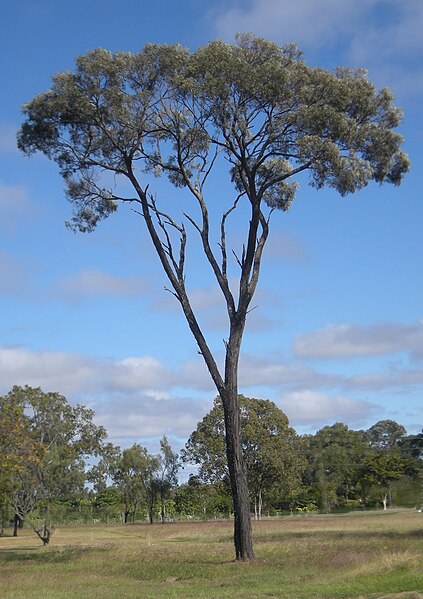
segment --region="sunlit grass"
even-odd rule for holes
[[[30,530],[25,530],[19,538],[0,538],[0,599],[133,599],[164,598],[260,598],[312,599],[361,598],[423,599],[423,515],[411,511],[397,513],[293,518],[259,522],[254,525],[256,561],[246,564],[233,563],[232,522],[184,523],[160,525],[59,527],[49,547],[44,548]]]

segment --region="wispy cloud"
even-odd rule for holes
[[[278,403],[285,412],[294,426],[299,425],[306,425],[321,426],[338,422],[347,422],[353,425],[358,426],[365,424],[367,420],[382,411],[381,407],[362,399],[355,399],[339,395],[331,396],[324,393],[308,390],[302,390],[284,394],[280,399]]]
[[[391,86],[404,94],[423,92],[423,78],[420,65],[422,59],[423,43],[421,32],[423,28],[423,5],[420,0],[384,0],[367,0],[361,3],[354,0],[314,0],[298,0],[294,3],[283,0],[252,0],[247,3],[232,2],[230,6],[212,12],[217,35],[232,41],[236,32],[249,31],[281,43],[296,41],[305,52],[326,51],[336,48],[339,62],[368,68],[378,84]],[[341,43],[345,50],[340,54]]]
[[[361,6],[352,0],[320,0],[313,2],[306,0],[298,0],[294,3],[277,0],[253,0],[247,3],[238,3],[215,17],[215,24],[218,34],[226,38],[232,38],[237,31],[252,31],[256,34],[268,36],[279,41],[287,42],[294,41],[311,45],[321,45],[324,39],[325,43],[332,42],[339,36],[344,35],[354,29],[354,24],[375,4],[376,0],[370,0]]]
[[[345,324],[330,324],[324,328],[314,332],[298,335],[294,341],[293,347],[294,355],[298,358],[307,359],[312,358],[325,359],[358,357],[393,354],[399,352],[407,352],[416,357],[423,357],[423,321],[411,324],[403,323],[383,322],[374,325],[364,326]]]
[[[262,357],[250,354],[243,354],[240,363],[240,387],[246,388],[261,385],[289,388],[297,388],[310,387],[314,388],[329,385],[333,386],[342,383],[342,379],[338,376],[333,376],[321,373],[314,369],[300,362],[293,362],[276,355],[266,357]]]
[[[59,296],[72,302],[87,299],[98,296],[121,296],[128,297],[140,295],[145,292],[148,287],[147,282],[140,278],[135,277],[129,278],[122,277],[109,274],[96,269],[91,269],[80,272],[61,279],[54,286],[53,294]]]

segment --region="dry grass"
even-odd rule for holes
[[[334,599],[338,598],[383,599],[423,599],[423,518],[421,514],[410,512],[282,519],[255,523],[254,530],[257,561],[247,564],[233,563],[232,522],[185,523],[158,525],[60,527],[49,546],[44,549],[29,529],[19,538],[0,538],[0,599],[96,599],[205,598],[209,599],[238,598]]]

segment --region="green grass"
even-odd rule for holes
[[[0,538],[0,599],[109,599],[190,598],[201,599],[246,598],[326,599],[357,598],[423,599],[423,515],[412,510],[393,513],[372,513],[356,515],[287,518],[254,523],[256,561],[245,564],[233,563],[232,522],[184,523],[157,525],[59,527],[49,547],[44,548],[30,530],[24,530],[20,538]]]

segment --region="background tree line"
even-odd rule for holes
[[[0,398],[0,500],[2,528],[12,525],[15,536],[26,519],[45,544],[50,540],[54,523],[135,521],[164,522],[175,519],[233,517],[233,507],[225,447],[223,406],[219,396],[215,399],[213,407],[193,431],[180,455],[174,451],[165,435],[160,439],[160,452],[154,455],[138,442],[124,450],[108,441],[106,429],[93,423],[94,412],[83,406],[72,406],[60,393],[45,393],[40,388],[16,387]],[[394,504],[415,505],[422,501],[423,432],[417,435],[408,435],[404,427],[393,420],[381,420],[366,430],[353,430],[341,423],[326,426],[312,435],[299,435],[289,425],[288,418],[272,401],[239,396],[241,415],[241,442],[255,518],[282,512],[294,513],[387,507]],[[189,477],[187,482],[178,484],[178,471],[189,464],[197,465],[197,474]]]

